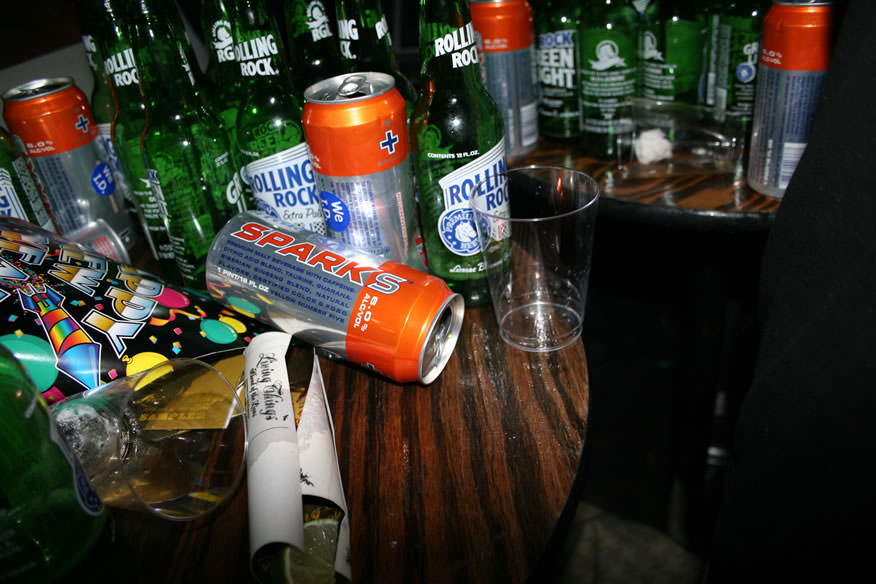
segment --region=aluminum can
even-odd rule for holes
[[[394,78],[388,74],[376,72],[362,72],[335,76],[312,85],[306,89],[302,121],[314,178],[329,236],[372,254],[420,268],[424,267],[418,246],[419,230],[417,226],[413,176],[404,97],[394,86]]]
[[[509,158],[517,158],[534,150],[538,142],[538,90],[537,67],[535,55],[535,39],[532,8],[527,0],[472,0],[470,4],[472,23],[477,33],[483,80],[488,91],[500,108],[505,125],[505,148]]]
[[[4,103],[4,118],[9,129],[28,158],[28,164],[38,186],[46,196],[48,209],[62,235],[66,235],[102,218],[116,233],[127,249],[133,248],[137,236],[122,198],[118,195],[113,170],[104,158],[105,154],[101,146],[98,129],[86,96],[68,77],[37,79],[9,89],[2,96]]]
[[[260,211],[245,211],[229,221],[217,236],[207,257],[206,272],[208,290],[213,298],[244,315],[270,324],[343,359],[356,363],[396,381],[429,384],[440,374],[449,359],[458,338],[464,314],[464,302],[460,295],[451,291],[441,279],[398,262],[370,254],[332,238],[312,232],[290,230],[289,226]]]
[[[775,0],[764,19],[747,175],[748,183],[751,188],[769,196],[782,197],[807,144],[815,110],[820,97],[824,78],[830,62],[832,3],[824,1],[781,1]]]

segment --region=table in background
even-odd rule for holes
[[[668,380],[643,377],[640,382],[656,394],[666,389],[668,406],[646,413],[650,418],[669,417],[651,422],[652,440],[667,441],[672,472],[684,485],[687,514],[683,528],[672,533],[695,551],[708,552],[712,516],[720,497],[721,465],[732,445],[732,433],[728,432],[751,378],[757,343],[757,298],[761,254],[780,201],[754,191],[728,174],[624,179],[613,163],[601,162],[578,152],[573,141],[543,140],[536,151],[511,164],[516,167],[531,164],[558,165],[579,169],[595,177],[602,187],[585,333],[594,343],[587,348],[594,385],[591,397],[591,433],[607,426],[625,423],[613,410],[606,421],[600,405],[611,402],[602,396],[631,381],[602,378],[600,354],[591,350],[602,336],[614,339],[606,349],[614,361],[629,359],[631,371],[636,358],[628,353],[637,345],[611,329],[627,329],[625,334],[667,343],[671,348],[654,349],[655,367],[672,367]],[[674,486],[668,483],[661,494],[659,484],[644,495],[631,486],[626,499],[654,499],[650,509],[641,502],[637,518],[661,528],[671,527],[668,506]],[[594,453],[592,471],[587,475],[598,481],[600,471],[617,472],[626,483],[634,483],[642,477],[631,471],[624,476],[614,461],[599,461],[625,454],[620,443],[613,452]],[[646,437],[638,448],[628,446],[631,464],[651,465]],[[608,487],[604,505],[619,504],[624,489]],[[625,403],[621,414],[636,409]],[[618,371],[616,366],[604,367],[610,372]],[[716,404],[723,411],[715,415]],[[668,435],[658,434],[668,428]]]
[[[532,573],[542,569],[545,553],[553,549],[552,539],[560,539],[577,503],[575,487],[583,450],[588,409],[589,381],[583,344],[547,354],[525,353],[502,342],[491,309],[467,309],[459,342],[443,373],[431,386],[397,384],[343,362],[320,358],[334,424],[341,473],[350,514],[354,583],[523,582]],[[209,517],[189,523],[173,523],[143,513],[114,511],[121,546],[133,557],[128,572],[136,582],[251,582],[248,564],[247,494],[245,484],[227,507]]]

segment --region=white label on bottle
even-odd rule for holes
[[[246,171],[258,210],[287,223],[295,230],[305,230],[325,234],[326,230],[321,203],[314,179],[313,171],[305,142],[298,145],[246,165]]]
[[[486,153],[446,175],[439,180],[444,200],[444,210],[438,219],[438,229],[441,240],[450,251],[460,256],[473,256],[481,251],[474,222],[474,215],[470,205],[470,198],[476,194],[478,184],[484,181],[487,190],[480,195],[488,198],[484,208],[497,214],[508,214],[508,204],[502,175],[506,169],[504,141],[501,141]]]

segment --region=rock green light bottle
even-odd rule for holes
[[[287,46],[289,50],[290,67],[294,78],[295,84],[302,92],[314,83],[343,73],[344,68],[339,51],[334,20],[334,11],[330,12],[323,0],[284,0],[283,9],[286,28]]]
[[[583,130],[582,147],[585,152],[600,159],[613,159],[616,155],[616,137],[629,122],[623,106],[627,97],[635,94],[638,71],[637,47],[639,15],[629,0],[591,0],[585,18],[587,23],[582,33],[582,62],[581,77],[583,101]]]
[[[99,66],[106,76],[116,109],[111,128],[111,140],[123,172],[127,178],[134,207],[151,253],[169,279],[178,281],[176,265],[165,219],[159,201],[154,197],[142,154],[141,141],[146,119],[145,107],[140,89],[138,72],[127,24],[130,19],[123,2],[116,0],[93,0],[104,13],[97,21],[102,24],[95,29],[95,38],[103,59]]]
[[[547,0],[533,7],[534,24],[536,37],[536,59],[540,91],[538,111],[538,127],[541,135],[556,138],[568,138],[580,136],[582,129],[582,100],[580,70],[583,66],[581,49],[582,5],[578,0]]]
[[[47,406],[22,365],[4,346],[0,345],[0,552],[0,581],[14,583],[42,583],[56,581],[68,574],[99,540],[107,520],[103,505],[75,458],[56,429]]]
[[[641,90],[644,97],[657,100],[674,101],[696,104],[699,100],[699,87],[703,63],[703,53],[706,27],[705,14],[701,9],[701,0],[654,0],[657,9],[652,12],[650,5],[643,20],[640,39],[641,65]]]
[[[305,141],[302,123],[303,100],[291,81],[284,47],[274,17],[261,0],[240,0],[237,7],[235,34],[235,51],[244,88],[244,96],[237,124],[237,133],[241,160],[245,165],[244,177],[252,193],[255,208],[286,222],[295,229],[326,233],[326,228]]]
[[[132,39],[141,88],[147,111],[147,123],[143,132],[143,154],[152,189],[166,222],[175,260],[183,284],[197,290],[205,290],[205,259],[216,233],[236,210],[231,204],[238,199],[230,192],[234,185],[235,165],[229,153],[227,137],[218,120],[207,111],[201,98],[195,90],[194,79],[184,50],[171,28],[173,16],[169,10],[173,6],[164,6],[154,0],[139,0],[139,11],[133,20]]]
[[[462,294],[470,307],[490,303],[486,276],[469,201],[478,182],[506,170],[504,122],[499,108],[483,85],[474,30],[466,0],[420,0],[419,24],[422,86],[410,120],[410,135],[417,187],[422,233],[424,238],[429,270],[446,281],[453,290]],[[507,201],[502,198],[503,203],[495,210],[499,213],[507,212]]]
[[[339,46],[342,59],[345,63],[347,72],[358,71],[377,71],[394,76],[396,89],[402,94],[410,110],[417,97],[414,87],[404,74],[399,69],[393,48],[388,25],[380,0],[336,0],[336,18],[339,36]]]

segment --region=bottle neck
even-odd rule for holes
[[[457,79],[482,84],[480,64],[474,29],[467,5],[459,0],[421,0],[420,7],[419,33],[420,37],[420,55],[423,63],[421,73],[423,78]]]
[[[278,27],[273,18],[260,3],[251,0],[240,3],[238,10],[234,32],[234,51],[241,79],[248,86],[268,86],[291,87],[288,65],[285,59],[286,54]]]

